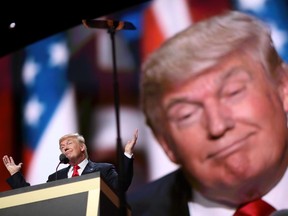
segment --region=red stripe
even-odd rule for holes
[[[24,176],[25,174],[26,176],[29,166],[30,168],[31,160],[32,162],[33,152],[34,154],[33,150],[30,149],[27,144],[24,144],[25,147],[22,153],[23,157],[23,165],[21,170]]]
[[[213,16],[232,8],[231,2],[228,0],[186,0],[188,5],[189,5],[190,14],[192,18],[193,21],[196,22],[209,17]]]
[[[151,7],[144,12],[143,34],[142,38],[143,36],[141,47],[141,52],[142,60],[146,59],[147,56],[157,48],[158,48],[163,41],[164,37],[163,33],[159,27],[157,23],[156,17]]]
[[[1,100],[0,113],[1,113],[0,118],[0,131],[1,149],[0,147],[1,158],[7,154],[8,156],[12,155],[13,144],[12,135],[13,120],[12,111],[12,97],[11,80],[11,76],[12,72],[11,71],[10,56],[6,56],[0,59],[0,72],[1,76],[0,83],[0,96]],[[3,164],[0,167],[0,181],[2,182],[0,185],[0,190],[2,191],[10,189],[9,185],[4,183],[9,176],[10,175]]]

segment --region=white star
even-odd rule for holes
[[[288,42],[288,40],[287,33],[284,31],[280,29],[275,25],[270,23],[270,27],[272,32],[272,39],[275,45],[275,47],[278,51],[279,52],[283,51],[282,49],[284,48],[284,44]]]
[[[256,11],[261,10],[264,6],[267,0],[240,0],[239,3],[240,7],[245,10],[252,10]]]
[[[28,101],[25,107],[24,115],[25,117],[25,121],[26,121],[28,125],[33,126],[37,126],[39,119],[42,114],[44,110],[44,107],[38,99],[37,97],[34,97],[29,100]]]
[[[49,64],[52,66],[62,66],[66,64],[67,64],[68,60],[68,49],[65,43],[63,42],[59,42],[57,43],[53,43],[50,47],[48,52],[49,52],[50,59],[49,60]]]
[[[38,73],[40,69],[40,65],[35,62],[33,58],[30,58],[24,63],[23,68],[22,78],[25,85],[32,85],[34,82],[35,78]]]

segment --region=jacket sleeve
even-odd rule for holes
[[[119,191],[119,182],[120,182],[118,178],[119,178],[119,174],[116,169],[116,168],[113,164],[103,163],[102,163],[100,172],[103,179],[108,185],[114,189],[114,190]],[[123,158],[123,175],[122,186],[124,191],[127,191],[132,181],[133,177],[133,158],[129,158],[125,156]]]
[[[23,187],[30,186],[30,183],[26,182],[26,181],[24,177],[21,172],[18,172],[16,173],[11,176],[6,180],[8,184],[9,184],[12,189],[20,188]]]
[[[124,170],[123,168],[124,172],[124,176],[123,187],[124,191],[127,191],[132,182],[133,176],[133,168],[134,158],[132,157],[133,158],[129,158],[125,156],[124,156],[123,160]]]
[[[99,164],[101,166],[100,171],[101,178],[114,190],[117,191],[118,189],[118,174],[116,170],[116,168],[113,164],[105,163],[101,163],[101,165]]]

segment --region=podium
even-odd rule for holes
[[[0,215],[3,216],[70,216],[115,216],[119,215],[119,206],[120,204],[119,199],[115,192],[101,179],[99,171],[97,172],[77,177],[64,179],[51,182],[11,190],[0,193]],[[131,216],[131,212],[127,205],[127,214]]]

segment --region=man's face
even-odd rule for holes
[[[251,58],[243,53],[239,55],[233,54],[224,59],[216,66],[207,70],[165,94],[162,101],[168,120],[169,133],[172,138],[171,144],[165,141],[161,143],[171,160],[181,165],[195,187],[209,198],[226,202],[238,203],[260,194],[265,193],[278,181],[286,167],[284,160],[287,149],[286,143],[287,135],[286,120],[283,102],[284,96],[268,77],[259,63],[253,62]]]
[[[83,153],[84,149],[83,144],[82,144],[78,142],[77,138],[73,137],[69,137],[65,139],[60,143],[60,151],[71,161],[75,160],[75,159],[80,157]]]

